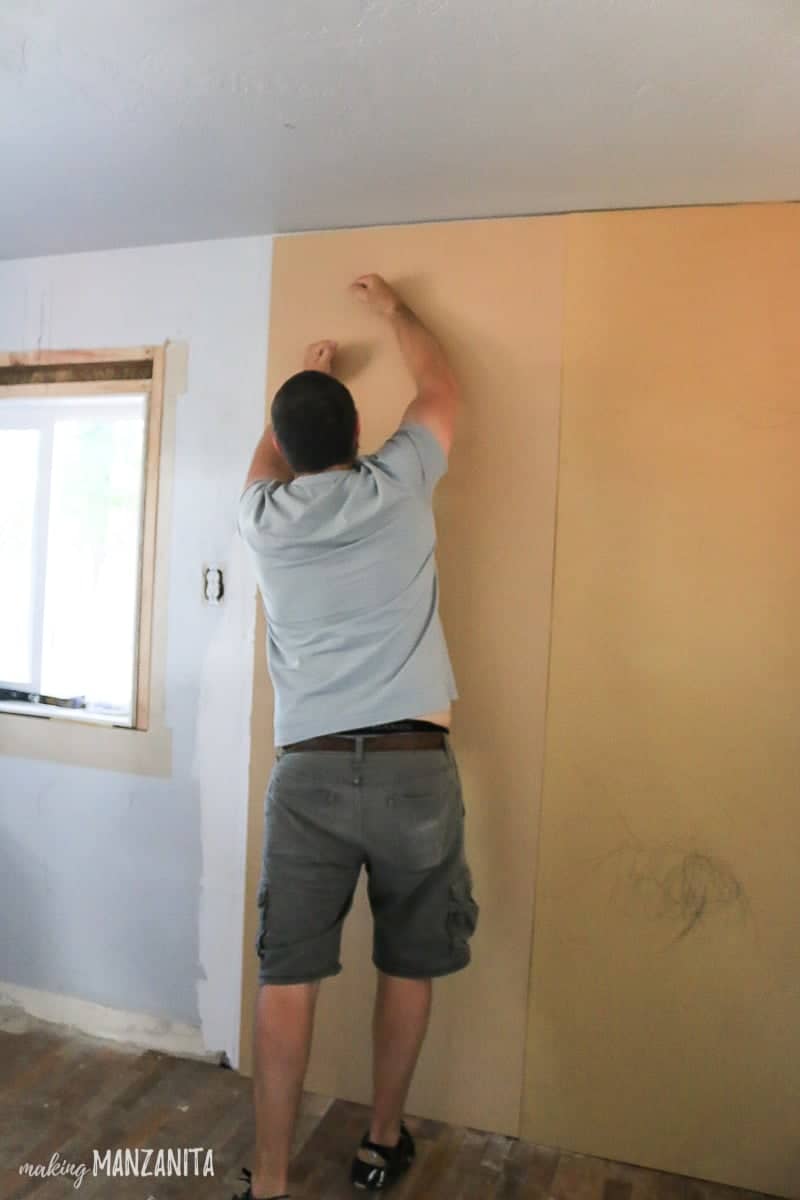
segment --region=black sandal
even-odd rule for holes
[[[401,1123],[401,1131],[398,1143],[392,1147],[380,1145],[369,1140],[369,1130],[364,1136],[351,1168],[351,1181],[356,1188],[374,1191],[384,1190],[397,1180],[411,1165],[415,1156],[415,1144],[412,1136],[404,1123]]]
[[[252,1175],[250,1170],[246,1168],[242,1168],[242,1172],[240,1178],[247,1183],[247,1188],[243,1193],[233,1196],[232,1200],[257,1200],[253,1197],[251,1185]],[[282,1193],[282,1194],[270,1197],[263,1198],[263,1200],[291,1200],[289,1193]]]

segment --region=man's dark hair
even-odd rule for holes
[[[304,370],[290,377],[276,393],[271,406],[271,416],[274,433],[289,466],[297,473],[320,472],[337,465],[353,462],[357,452],[357,414],[352,396],[347,387],[331,375],[313,370]]]

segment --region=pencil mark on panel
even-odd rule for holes
[[[602,864],[614,864],[614,879],[610,899],[628,907],[632,904],[654,922],[667,924],[675,931],[670,944],[675,944],[685,939],[702,925],[706,926],[724,911],[743,922],[750,918],[750,908],[744,886],[729,862],[690,841],[670,841],[649,845],[635,835],[621,816],[627,830],[628,837],[614,849],[594,860],[595,869]]]

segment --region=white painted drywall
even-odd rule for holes
[[[263,427],[271,246],[269,238],[251,238],[0,263],[0,350],[123,346],[177,340],[188,343],[188,390],[178,401],[170,544],[165,708],[173,742],[173,776],[159,779],[10,757],[0,757],[0,986],[3,982],[202,1027],[204,1048],[238,1058],[245,851],[256,591],[235,527],[236,503],[253,449]],[[227,590],[221,607],[202,602],[201,569],[204,562],[224,566]]]
[[[796,0],[335,0],[240,0],[228,5],[208,0],[72,0],[67,4],[4,0],[0,14],[0,257],[291,230],[581,209],[800,198],[800,6]]]

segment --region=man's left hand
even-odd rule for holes
[[[320,371],[326,374],[332,374],[334,356],[337,349],[337,343],[332,340],[320,340],[308,346],[304,358],[303,369]]]

